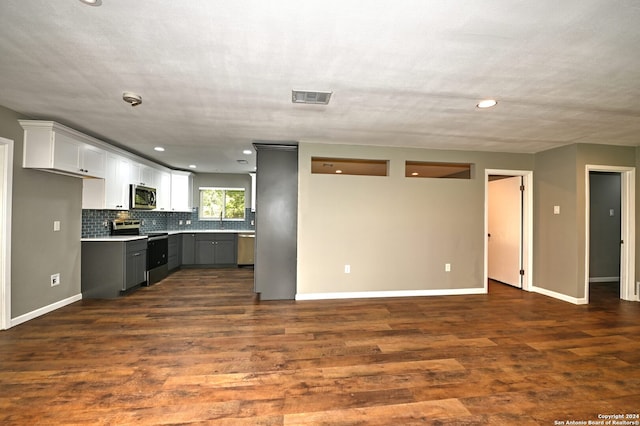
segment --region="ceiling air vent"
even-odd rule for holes
[[[318,104],[328,104],[331,96],[333,92],[308,91],[304,91],[292,90],[292,102],[295,103]]]

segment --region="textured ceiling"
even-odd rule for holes
[[[241,154],[256,140],[269,140],[482,150],[530,153],[572,143],[640,145],[640,2],[601,0],[372,1],[328,0],[317,1],[103,0],[100,7],[90,7],[77,0],[1,0],[0,5],[0,104],[30,117],[57,121],[179,169],[195,163],[202,172],[242,172],[252,170],[256,159]],[[333,91],[329,106],[292,104],[291,89]],[[121,101],[124,90],[141,94],[144,103],[134,108]],[[474,107],[483,98],[497,98],[499,105],[486,111]],[[157,144],[167,148],[163,154],[152,150]],[[249,159],[248,165],[237,164],[237,159]]]

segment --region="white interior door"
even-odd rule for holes
[[[522,267],[522,213],[521,176],[514,176],[491,180],[488,185],[488,278],[517,287],[522,289],[522,281],[520,271]]]

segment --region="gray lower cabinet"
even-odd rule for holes
[[[114,298],[135,287],[146,282],[147,246],[147,239],[141,239],[130,241],[82,241],[81,288],[83,298]]]
[[[169,271],[176,269],[181,265],[182,261],[182,236],[177,234],[169,235],[168,240],[168,255],[167,266]]]
[[[182,256],[182,265],[191,265],[195,264],[195,241],[196,233],[185,233],[181,235],[182,239],[182,246],[181,250]]]
[[[237,266],[237,234],[233,233],[197,233],[195,234],[183,234],[183,255],[182,264],[187,265],[212,266],[218,267],[223,266]],[[189,254],[193,253],[193,257],[185,258],[185,253]],[[194,236],[191,238],[184,239],[185,235]],[[188,243],[190,247],[184,247]]]

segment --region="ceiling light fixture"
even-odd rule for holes
[[[310,91],[292,90],[292,102],[295,103],[318,104],[323,104],[325,105],[329,103],[332,93],[333,92],[319,91]]]
[[[197,167],[197,166],[193,164],[190,164],[188,167],[192,169],[198,168]]]
[[[101,6],[102,4],[102,0],[80,0],[80,2],[90,6]]]
[[[165,150],[165,148],[158,146],[154,148],[154,150],[160,152],[164,152]]]
[[[128,103],[133,107],[134,107],[141,104],[142,103],[142,99],[140,95],[130,92],[124,92],[122,96],[123,96],[123,100]]]
[[[341,174],[342,172],[342,170],[336,170],[335,173],[337,174]]]
[[[252,153],[252,151],[248,149],[244,150],[243,149],[243,154],[247,155],[251,155]]]
[[[487,99],[479,102],[476,106],[481,109],[490,108],[496,105],[497,105],[497,101],[493,99]]]

